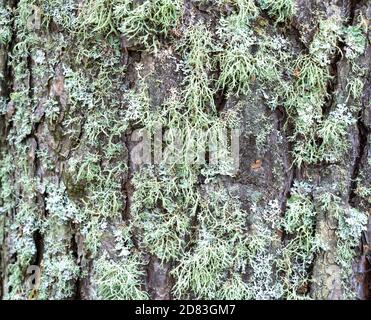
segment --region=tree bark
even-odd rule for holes
[[[76,0],[1,0],[0,43],[0,283],[2,299],[300,299],[369,299],[371,291],[370,145],[371,137],[370,81],[371,37],[368,27],[371,11],[370,1],[343,0],[283,0],[283,7],[275,7],[280,1],[172,1]],[[166,138],[174,127],[182,140],[189,128],[197,130],[196,142],[202,144],[201,132],[221,129],[224,135],[217,165],[211,163],[213,146],[205,147],[206,163],[141,163],[147,151],[156,157],[156,146],[147,146],[143,129],[152,137]],[[232,173],[226,169],[226,159],[231,156],[231,133],[239,127],[239,169]],[[182,148],[174,153],[182,158],[186,152]],[[171,145],[168,140],[159,142],[158,147]],[[310,63],[314,70],[305,71]]]

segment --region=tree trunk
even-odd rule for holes
[[[370,34],[368,23],[371,16],[370,1],[363,0],[47,0],[0,0],[0,264],[1,298],[7,299],[369,299],[371,287],[371,222],[370,216],[371,189]]]

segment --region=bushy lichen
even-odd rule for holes
[[[342,33],[342,23],[341,18],[337,13],[327,18],[319,21],[319,29],[310,45],[309,49],[309,53],[316,61],[321,67],[330,65],[331,59],[338,50],[340,50],[338,47],[338,41],[340,40]]]
[[[133,223],[143,230],[142,243],[150,252],[158,257],[163,261],[167,261],[179,258],[184,252],[186,236],[190,234],[190,228],[191,220],[195,215],[199,200],[199,195],[194,191],[196,179],[185,176],[181,177],[172,176],[165,168],[159,171],[151,170],[143,170],[133,178],[133,183],[135,190],[132,200],[133,202],[132,212],[133,218]],[[182,180],[187,182],[182,186]]]
[[[11,27],[10,22],[11,24],[11,14],[9,9],[5,7],[1,6],[0,9],[0,45],[6,45],[10,42],[12,34]]]
[[[116,243],[114,252],[117,254],[118,259],[108,256],[108,253],[105,253],[94,262],[94,286],[96,294],[96,298],[106,300],[128,300],[132,299],[137,300],[143,300],[149,298],[146,292],[142,290],[142,280],[144,276],[142,269],[143,262],[138,254],[132,251],[133,245],[131,238],[131,232],[130,228],[124,226],[113,231],[116,239]]]
[[[168,0],[159,0],[151,1],[147,0],[140,3],[130,0],[119,0],[111,1],[101,0],[97,1],[85,1],[78,17],[76,30],[86,38],[96,34],[102,35],[106,37],[113,33],[114,34],[122,33],[126,38],[126,40],[143,45],[148,48],[156,48],[158,40],[156,36],[167,36],[172,27],[174,29],[181,14],[181,2],[178,0],[174,1]]]
[[[204,24],[197,24],[188,29],[178,48],[183,54],[185,62],[184,71],[185,75],[184,84],[184,90],[182,94],[184,97],[184,102],[188,109],[190,119],[202,121],[204,119],[208,109],[215,111],[215,106],[214,97],[216,90],[211,77],[210,72],[214,69],[212,57],[211,58],[212,53],[216,51],[215,45],[213,41],[211,33]]]
[[[264,10],[268,10],[269,15],[275,17],[276,21],[279,22],[283,22],[290,18],[294,15],[295,11],[295,1],[291,0],[259,0],[260,5]]]
[[[280,229],[282,221],[281,212],[277,201],[272,201],[265,207],[261,208],[254,206],[252,211],[256,217],[253,222],[253,229],[251,234],[248,239],[248,265],[251,270],[251,274],[247,283],[249,295],[249,298],[258,300],[271,299],[281,299],[284,295],[284,288],[277,272],[281,256],[280,245],[281,240],[277,231]]]
[[[125,259],[119,262],[116,262],[104,256],[96,261],[95,273],[96,275],[96,282],[98,299],[109,300],[143,300],[148,298],[145,292],[140,289],[140,282],[138,278],[142,275],[141,273],[136,271],[140,265],[138,261],[134,259]]]
[[[5,163],[11,159],[7,157],[2,159],[3,169],[1,173],[2,184],[1,185],[1,195],[3,206],[3,214],[8,214],[16,209],[16,214],[10,224],[5,226],[11,231],[9,235],[12,246],[10,249],[10,255],[16,254],[16,258],[8,267],[5,271],[9,276],[9,280],[5,289],[5,298],[10,299],[21,299],[26,295],[28,290],[25,286],[25,273],[28,267],[32,262],[36,252],[36,248],[34,240],[34,233],[41,227],[40,210],[37,206],[35,201],[38,182],[35,178],[30,178],[30,173],[27,164],[27,159],[23,155],[28,153],[26,149],[21,146],[18,151],[18,159],[23,166],[22,170],[15,171],[12,162]],[[19,181],[23,185],[20,190],[14,189],[10,182],[15,180]],[[4,179],[10,179],[5,182]]]
[[[352,60],[356,58],[360,55],[363,54],[366,46],[366,38],[364,34],[364,28],[363,26],[359,24],[360,25],[351,26],[347,27],[343,32],[344,36],[343,37],[346,44],[345,52],[345,56],[349,59]]]
[[[352,264],[355,253],[355,249],[359,243],[359,240],[363,231],[367,230],[368,217],[366,213],[345,205],[341,198],[331,193],[324,193],[321,197],[321,209],[336,219],[338,223],[336,230],[337,238],[336,255],[336,261],[341,268],[341,272],[342,286],[346,297],[350,298],[354,298],[354,290],[351,279],[352,273]]]
[[[313,202],[311,198],[311,186],[302,182],[296,182],[291,190],[291,195],[288,200],[287,207],[282,223],[283,230],[288,236],[287,242],[282,250],[282,256],[278,263],[279,265],[279,270],[282,274],[282,280],[284,292],[284,296],[289,299],[297,299],[306,298],[307,287],[310,281],[308,270],[314,259],[314,255],[318,249],[319,243],[315,236],[315,229],[316,213]]]
[[[224,190],[210,185],[205,191],[207,192],[204,199],[201,203],[201,211],[197,214],[198,227],[196,231],[196,241],[192,250],[185,253],[181,259],[177,267],[172,270],[173,277],[177,280],[173,290],[176,297],[184,297],[189,296],[189,292],[197,298],[204,297],[210,299],[220,298],[220,295],[233,294],[233,288],[227,291],[225,286],[222,290],[223,284],[227,280],[226,276],[229,271],[235,278],[238,277],[238,273],[244,270],[247,251],[245,233],[246,228],[244,216],[245,212],[241,209],[239,200]]]
[[[321,158],[328,162],[332,162],[339,161],[347,150],[348,146],[347,137],[347,129],[353,124],[355,124],[356,120],[352,115],[345,105],[338,105],[336,110],[332,111],[326,119],[321,123],[321,127],[318,132],[318,135],[322,141],[322,142],[319,148],[319,153],[321,154]]]
[[[223,47],[219,49],[220,53],[219,58],[221,73],[218,79],[218,84],[219,88],[224,88],[228,93],[237,95],[242,94],[246,95],[250,92],[249,88],[258,80],[262,86],[267,86],[271,90],[279,84],[284,86],[283,75],[284,70],[283,66],[287,63],[290,56],[287,52],[287,44],[284,38],[279,36],[275,37],[270,36],[263,30],[258,30],[252,27],[252,22],[257,16],[253,16],[250,20],[245,19],[242,10],[234,14],[221,18],[219,28],[216,32]]]

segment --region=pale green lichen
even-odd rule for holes
[[[363,54],[366,46],[366,38],[364,33],[364,29],[362,25],[354,25],[356,26],[351,26],[347,27],[344,31],[344,41],[346,44],[345,52],[345,56],[349,59],[352,60],[356,58],[360,55]]]
[[[124,259],[120,262],[116,262],[104,256],[103,256],[97,260],[95,264],[95,280],[97,288],[97,295],[98,299],[109,300],[143,300],[148,298],[147,294],[143,291],[140,288],[141,283],[139,279],[143,274],[137,270],[140,264],[137,260],[132,258]]]
[[[240,11],[239,13],[224,17],[220,21],[220,25],[216,33],[218,36],[223,48],[219,48],[219,60],[221,73],[217,81],[218,87],[226,90],[228,94],[234,94],[238,96],[240,94],[247,95],[250,91],[250,86],[259,81],[263,87],[269,87],[270,91],[278,84],[284,86],[285,84],[282,78],[283,72],[286,70],[282,67],[288,62],[290,56],[287,51],[287,42],[284,38],[279,36],[273,37],[269,36],[263,31],[251,27],[249,21],[245,20]]]
[[[140,3],[130,0],[117,0],[113,1],[101,0],[97,0],[85,2],[78,17],[77,24],[77,30],[85,38],[89,37],[93,34],[99,34],[106,37],[112,34],[118,34],[120,31],[126,38],[149,48],[155,48],[158,41],[155,36],[167,36],[172,27],[174,29],[181,14],[181,4],[179,0],[174,1],[166,0],[145,1]]]
[[[295,13],[295,1],[291,0],[259,0],[259,4],[264,10],[268,10],[269,15],[275,17],[277,23],[286,21],[287,20],[291,18]]]
[[[281,212],[278,201],[270,201],[268,205],[262,208],[255,206],[251,207],[255,218],[253,222],[252,232],[248,239],[248,265],[252,272],[247,284],[249,294],[249,298],[261,300],[274,299],[279,299],[283,297],[284,293],[284,289],[279,276],[276,272],[279,266],[278,262],[281,256],[280,247],[281,240],[277,231],[282,223]]]
[[[98,259],[94,263],[94,285],[96,294],[96,298],[106,300],[129,300],[127,299],[141,300],[148,299],[148,295],[142,288],[144,273],[142,269],[143,262],[138,254],[132,251],[133,245],[131,238],[131,231],[127,226],[114,231],[114,233],[116,240],[115,252],[119,258],[117,261],[109,257],[107,253],[105,253]]]
[[[1,173],[1,178],[11,179],[9,181],[1,185],[1,197],[6,205],[3,209],[4,213],[10,210],[17,209],[17,213],[12,220],[7,229],[11,231],[9,235],[12,246],[10,249],[10,254],[16,254],[17,259],[10,263],[5,271],[9,278],[5,291],[5,299],[22,299],[27,293],[24,275],[28,267],[34,258],[36,252],[36,248],[34,240],[34,233],[41,227],[40,210],[37,206],[35,201],[38,182],[36,178],[30,178],[27,164],[27,160],[24,156],[28,150],[23,146],[18,148],[18,161],[22,170],[14,171],[14,167],[5,164]],[[22,186],[22,190],[11,189],[10,182],[15,178]],[[6,157],[1,161],[8,161]],[[11,194],[8,192],[12,190]]]
[[[309,50],[310,55],[318,62],[320,66],[326,66],[330,64],[331,57],[335,55],[337,51],[341,51],[338,47],[338,42],[341,38],[342,32],[342,23],[341,18],[338,14],[334,14],[328,18],[319,21],[319,29],[310,45]]]
[[[322,142],[319,148],[319,152],[322,159],[326,161],[331,162],[339,161],[347,150],[348,146],[347,135],[349,126],[350,126],[356,123],[356,119],[352,115],[345,105],[338,105],[336,109],[329,114],[328,118],[323,121],[317,135],[321,138]]]
[[[52,21],[55,24],[60,28],[66,30],[70,30],[74,28],[76,23],[77,18],[75,14],[78,8],[76,1],[72,0],[41,0],[40,3],[40,13],[42,16],[42,23],[47,29]]]
[[[342,286],[345,293],[344,297],[354,298],[355,294],[351,279],[352,273],[352,263],[355,256],[355,248],[358,246],[360,238],[363,232],[367,230],[368,215],[366,213],[345,205],[341,198],[331,193],[324,193],[321,197],[321,208],[326,212],[337,220],[338,224],[336,229],[337,241],[336,251],[335,255],[337,264],[341,267]]]
[[[254,19],[258,16],[260,12],[259,8],[255,3],[253,0],[217,0],[218,5],[233,5],[238,13],[238,15],[232,15],[231,19],[235,18],[237,23],[243,24],[247,23],[250,20]]]
[[[133,201],[132,212],[134,224],[143,230],[142,243],[144,247],[163,261],[167,261],[178,258],[183,255],[186,243],[184,238],[189,235],[191,220],[195,215],[199,200],[199,195],[194,191],[196,179],[187,177],[174,177],[165,169],[159,171],[149,170],[143,170],[133,178],[133,183],[135,190],[132,200]],[[187,183],[181,184],[186,179]]]
[[[334,56],[340,50],[337,45],[341,38],[342,34],[342,19],[335,13],[330,19],[322,20],[321,19],[319,29],[309,47],[309,54],[299,56],[294,65],[293,70],[293,74],[297,79],[292,87],[288,87],[285,93],[287,99],[285,103],[290,116],[292,116],[295,128],[293,136],[290,138],[294,143],[294,152],[295,163],[300,167],[303,163],[312,164],[321,161],[335,161],[341,158],[348,146],[346,133],[348,129],[354,122],[349,108],[339,103],[338,109],[333,111],[324,120],[322,107],[326,102],[328,96],[327,87],[329,83],[332,79],[329,67],[331,60]],[[351,89],[351,92],[359,91],[358,84],[354,84]],[[318,144],[318,139],[323,142]]]
[[[210,299],[219,297],[219,291],[227,277],[225,275],[228,269],[232,272],[237,272],[244,267],[247,252],[246,241],[244,238],[245,222],[244,217],[245,213],[240,207],[240,202],[224,190],[214,188],[210,185],[208,195],[201,204],[201,210],[197,216],[199,227],[197,231],[197,241],[193,249],[183,255],[177,267],[172,270],[173,275],[177,281],[173,289],[175,297],[183,297],[187,296],[189,291],[197,297],[202,297]]]
[[[202,121],[208,109],[215,110],[214,96],[216,91],[209,73],[214,69],[212,62],[211,54],[216,51],[215,45],[213,41],[211,33],[204,24],[196,24],[196,25],[188,29],[178,48],[179,51],[183,53],[185,62],[184,70],[185,74],[184,85],[185,88],[183,93],[185,105],[189,108],[189,117],[195,119]]]
[[[303,293],[310,282],[308,269],[314,260],[314,256],[319,247],[319,241],[315,236],[315,229],[316,213],[311,196],[312,187],[304,182],[296,182],[291,190],[291,195],[288,200],[287,207],[282,223],[283,230],[288,236],[287,242],[282,250],[282,257],[278,260],[279,272],[282,273],[282,281],[285,299],[302,299],[308,297]]]
[[[5,7],[0,7],[0,45],[6,45],[10,42],[12,34],[11,27],[10,22],[11,24],[11,14],[9,9]]]

